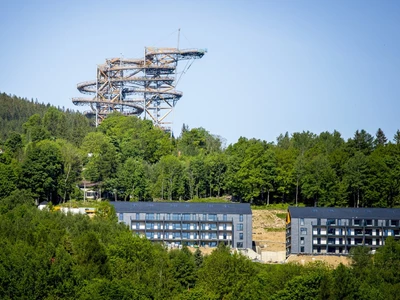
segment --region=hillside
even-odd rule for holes
[[[52,130],[59,128],[58,136],[54,136],[53,138],[64,138],[75,144],[80,144],[85,134],[93,130],[91,127],[87,118],[79,112],[72,111],[68,109],[54,107],[49,104],[40,103],[36,100],[27,100],[29,99],[8,95],[5,93],[0,93],[0,144],[5,142],[12,132],[20,134],[26,133],[26,128],[24,128],[24,124],[28,122],[30,118],[36,115],[44,122],[47,122],[46,126],[49,133],[48,137],[51,138]],[[39,119],[36,117],[35,121]]]

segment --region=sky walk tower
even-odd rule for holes
[[[106,59],[105,63],[97,66],[97,76],[96,80],[79,83],[77,89],[89,97],[78,97],[72,98],[73,105],[90,106],[90,110],[84,113],[95,118],[96,126],[112,112],[120,112],[121,114],[141,116],[145,119],[151,119],[154,125],[159,127],[166,131],[172,131],[172,122],[169,117],[177,102],[183,96],[182,92],[176,90],[176,86],[182,76],[190,67],[194,60],[202,58],[207,51],[203,49],[189,49],[145,47],[144,57],[139,59],[119,58]],[[180,60],[187,60],[186,65],[178,77],[177,67]]]

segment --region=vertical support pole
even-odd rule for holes
[[[147,83],[146,78],[146,47],[144,47],[144,51],[143,66],[144,80],[143,84],[144,90],[143,96],[144,98],[143,102],[144,116],[144,120],[146,120],[146,88]]]
[[[178,38],[177,49],[179,50],[180,36],[180,30],[182,29],[178,28]]]
[[[96,102],[95,104],[96,108],[95,125],[97,129],[98,125],[98,109],[99,103],[97,102],[98,100],[98,89],[99,73],[100,75],[99,70],[97,65],[96,83]]]

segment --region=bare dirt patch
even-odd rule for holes
[[[253,216],[252,220],[253,226],[253,240],[256,244],[256,245],[260,246],[262,251],[285,251],[285,221],[282,217],[287,212],[284,210],[253,210],[252,212]]]
[[[304,264],[308,263],[321,261],[333,267],[336,267],[341,263],[346,266],[350,265],[351,260],[346,256],[338,256],[318,255],[314,256],[304,255],[290,255],[287,260],[287,262],[295,262],[300,264]]]

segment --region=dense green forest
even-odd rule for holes
[[[285,203],[324,206],[377,207],[394,207],[400,205],[400,130],[390,142],[379,128],[374,136],[363,130],[357,130],[352,138],[344,141],[339,132],[323,132],[318,135],[310,132],[282,133],[275,142],[242,137],[235,143],[225,147],[223,139],[202,128],[190,128],[184,125],[179,136],[173,137],[152,125],[151,121],[114,114],[101,123],[98,128],[94,128],[86,117],[79,113],[0,94],[2,109],[0,116],[1,125],[0,158],[0,198],[7,197],[14,190],[30,190],[36,201],[48,200],[54,203],[83,198],[76,184],[83,180],[97,183],[102,192],[102,197],[130,201],[149,201],[158,199],[173,200],[185,200],[209,197],[231,197],[235,200],[258,204]]]
[[[0,201],[0,278],[0,299],[288,299],[292,300],[315,299],[400,299],[400,244],[388,238],[384,246],[372,257],[366,248],[356,248],[352,255],[352,265],[348,267],[341,265],[335,269],[319,263],[300,265],[295,264],[269,265],[252,262],[240,254],[231,253],[230,249],[221,245],[208,256],[202,256],[199,250],[193,253],[188,248],[168,250],[161,245],[132,234],[125,225],[118,224],[114,212],[105,202],[93,220],[83,215],[66,215],[60,212],[40,211],[35,207],[32,195],[26,191],[15,191]]]

